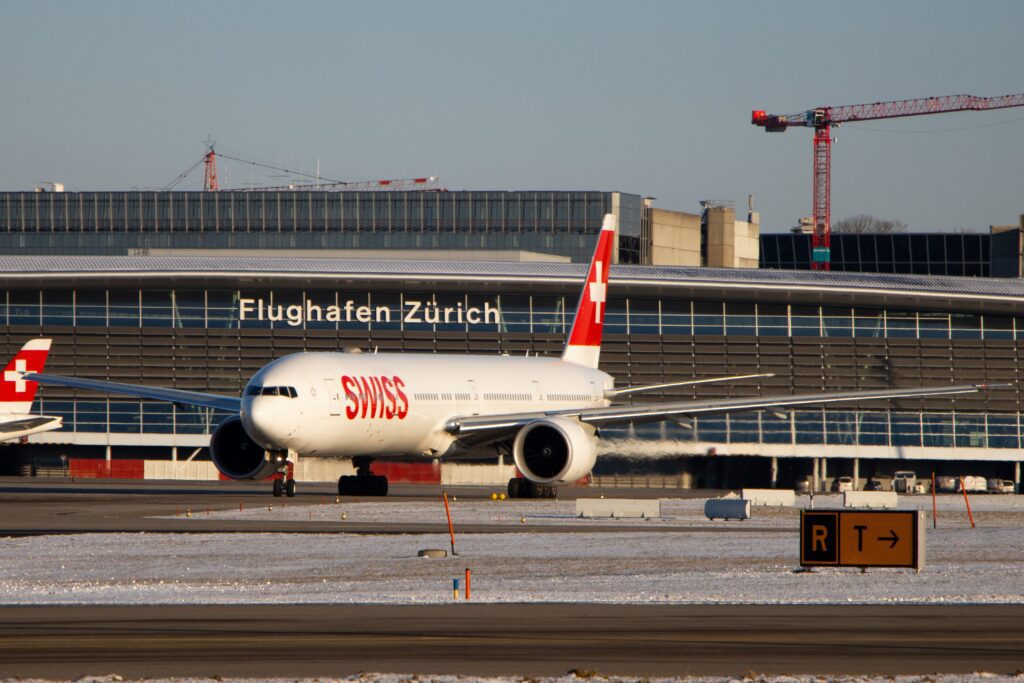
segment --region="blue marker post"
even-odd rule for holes
[[[459,580],[460,579],[456,578],[452,580],[453,590],[453,599],[457,601],[459,598]]]

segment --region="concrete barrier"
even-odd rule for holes
[[[300,456],[293,473],[294,478],[301,482],[336,482],[340,476],[348,476],[355,475],[356,471],[350,460],[307,457]]]
[[[144,464],[144,478],[149,479],[173,480],[208,481],[219,479],[219,473],[211,461],[162,461],[146,460]]]
[[[896,491],[847,491],[843,493],[843,504],[844,508],[869,508],[892,509],[896,508],[898,504],[898,499]]]
[[[498,486],[504,489],[510,479],[516,476],[515,466],[511,464],[506,465],[463,463],[454,463],[444,462],[441,467],[441,483],[445,485],[479,485]]]
[[[661,516],[661,501],[657,499],[609,499],[577,498],[576,503],[576,517],[599,518],[657,518]]]
[[[796,503],[795,492],[790,489],[749,489],[745,488],[741,490],[741,498],[750,501],[751,506],[757,507],[765,506],[794,507]]]
[[[751,506],[750,500],[746,499],[708,499],[705,504],[704,510],[705,516],[709,519],[722,519],[726,520],[733,519],[744,520],[750,518]]]

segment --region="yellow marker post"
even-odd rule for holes
[[[456,578],[452,580],[453,586],[453,599],[457,601],[459,598],[459,580],[460,579]]]

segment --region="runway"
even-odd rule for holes
[[[63,678],[115,672],[124,677],[197,676],[289,677],[352,675],[360,672],[441,673],[480,676],[557,676],[574,669],[618,676],[742,675],[751,671],[768,674],[909,674],[1019,671],[1024,665],[1024,609],[1020,606],[903,607],[899,606],[657,606],[549,604],[491,605],[464,604],[437,606],[245,606],[0,608],[0,675]]]

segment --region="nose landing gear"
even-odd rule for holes
[[[349,475],[339,477],[338,488],[339,495],[346,496],[386,496],[388,491],[388,481],[386,476],[373,475],[370,470],[371,458],[358,457],[353,459],[353,464],[356,468],[357,473],[353,476]]]
[[[273,482],[273,497],[295,497],[296,493],[296,483],[293,476],[293,467],[292,463],[288,461],[286,453],[273,453],[273,459],[276,469],[275,478]]]
[[[296,494],[296,483],[294,479],[283,480],[281,479],[275,479],[273,483],[273,493],[274,497],[280,497],[284,496],[289,497],[294,497]]]

